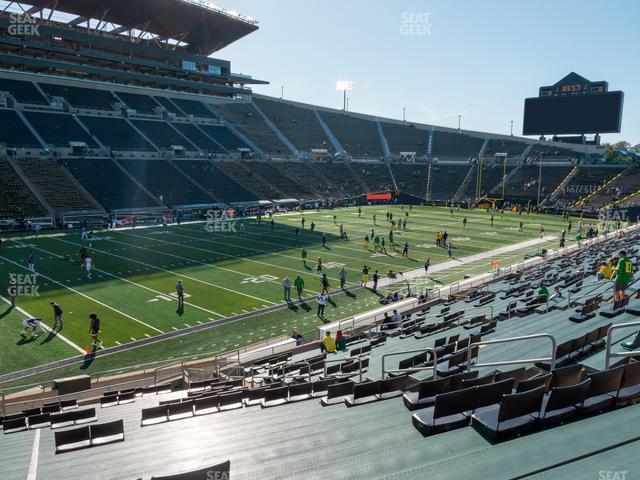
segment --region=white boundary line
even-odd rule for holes
[[[52,329],[42,321],[40,321],[41,327],[48,332],[53,334],[67,344],[79,352],[84,355],[86,352],[82,348],[65,337]],[[14,308],[28,318],[38,318],[30,314],[20,307],[16,306]],[[11,305],[10,301],[4,297],[0,295],[0,299],[9,305]]]
[[[89,300],[117,313],[136,322],[160,333],[166,333],[161,330],[140,320],[96,299],[89,296],[50,277],[39,272],[38,275],[81,296]],[[17,262],[2,256],[0,258],[25,270],[27,270],[27,268]],[[82,354],[86,353],[83,349]],[[36,249],[38,248],[34,247],[32,248]]]

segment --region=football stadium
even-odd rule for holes
[[[357,95],[359,83],[336,79],[333,107],[287,98],[273,95],[272,79],[235,72],[224,53],[260,33],[277,36],[275,25],[202,0],[1,0],[0,17],[0,479],[118,479],[478,479],[555,478],[625,480],[640,477],[638,420],[640,391],[640,185],[640,145],[614,141],[630,122],[621,85],[598,79],[600,70],[575,72],[568,58],[562,75],[544,74],[545,85],[521,98],[503,99],[516,104],[523,122],[504,133],[462,128],[462,112],[434,122],[402,119],[350,110],[349,96]],[[432,36],[428,12],[440,2],[409,2],[394,7],[396,35]],[[478,98],[492,88],[490,79],[479,76],[468,86]],[[455,104],[453,86],[443,101]],[[273,52],[273,61],[296,63]],[[359,54],[345,44],[344,58]]]

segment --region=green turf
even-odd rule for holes
[[[376,254],[363,248],[363,236],[374,228],[376,233],[387,237],[389,226],[385,220],[385,211],[391,211],[396,219],[405,216],[400,207],[364,207],[361,219],[355,208],[305,212],[306,230],[297,240],[294,231],[300,225],[301,213],[277,216],[273,232],[267,222],[248,221],[246,232],[207,232],[198,224],[99,233],[89,249],[95,264],[93,279],[87,279],[78,262],[79,248],[90,243],[81,240],[79,232],[27,238],[7,237],[0,251],[0,278],[8,278],[9,273],[26,273],[26,254],[33,249],[38,273],[39,296],[19,298],[19,306],[30,314],[52,323],[51,300],[58,302],[64,310],[65,327],[61,334],[82,350],[90,342],[88,314],[95,311],[102,319],[101,337],[109,347],[247,312],[257,312],[266,307],[282,303],[281,278],[300,274],[305,280],[305,295],[316,295],[321,285],[314,269],[317,256],[322,258],[333,289],[338,286],[337,273],[342,265],[348,270],[348,285],[358,284],[363,263],[381,272],[420,269],[427,256],[433,265],[448,259],[446,249],[434,247],[434,232],[445,228],[455,248],[455,257],[461,257],[536,238],[541,224],[548,235],[557,235],[564,226],[561,217],[545,215],[496,214],[494,226],[490,227],[490,215],[483,211],[454,211],[453,218],[448,208],[414,207],[409,217],[408,230],[396,232],[396,245],[409,241],[410,254],[407,260],[391,249],[387,240],[388,254]],[[84,371],[98,371],[173,357],[226,351],[290,333],[294,329],[311,334],[322,321],[315,314],[315,301],[303,308],[294,306],[197,333],[97,359]],[[22,314],[14,310],[0,320],[0,375],[79,354],[74,348],[56,338],[43,343],[43,338],[21,345],[18,336]],[[325,321],[334,321],[377,305],[377,296],[367,289],[357,289],[352,296],[338,295],[328,309]],[[435,282],[447,283],[491,269],[488,259],[446,270],[432,276]],[[176,300],[171,296],[177,279],[183,279],[188,296],[185,311],[177,310]],[[522,260],[523,253],[535,252],[536,246],[523,251],[500,255],[503,266]],[[342,222],[350,240],[340,240],[333,218],[335,212],[338,226]],[[326,249],[320,245],[321,231],[330,237]],[[308,252],[307,264],[303,264],[300,253],[303,246]],[[78,373],[79,366],[64,369],[64,373]],[[309,232],[311,222],[316,223],[316,233]],[[522,233],[517,227],[521,220],[526,225]],[[377,216],[377,226],[371,225],[374,211]],[[469,221],[465,229],[461,222],[465,215]],[[555,241],[538,247],[557,246]]]

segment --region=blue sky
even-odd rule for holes
[[[573,70],[591,80],[607,80],[611,89],[626,92],[621,134],[603,135],[603,141],[627,140],[634,144],[640,143],[640,28],[640,3],[635,0],[569,0],[503,1],[441,0],[437,1],[403,0],[218,0],[218,5],[258,18],[261,29],[214,55],[232,61],[232,70],[270,81],[271,85],[254,87],[255,92],[279,97],[283,84],[285,98],[336,108],[342,108],[342,95],[334,89],[336,80],[352,80],[356,85],[350,95],[349,110],[400,119],[405,106],[407,120],[456,127],[462,113],[462,128],[508,134],[513,119],[515,134],[521,134],[524,98],[537,95],[539,86],[552,84]],[[402,35],[402,28],[425,28],[426,35]]]

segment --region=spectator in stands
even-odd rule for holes
[[[402,321],[402,317],[396,309],[393,310],[392,322],[394,326],[394,328],[400,328],[401,326]]]
[[[295,330],[292,334],[291,338],[295,340],[296,342],[296,346],[300,346],[304,343],[304,339],[300,333],[296,331]]]
[[[330,331],[327,331],[324,338],[320,344],[320,348],[321,352],[333,353],[337,353],[336,350],[336,342]]]
[[[335,339],[336,345],[336,350],[341,351],[346,351],[347,349],[347,340],[345,336],[343,335],[341,330],[337,330]]]
[[[549,297],[549,301],[558,302],[559,302],[564,299],[564,297],[558,285],[553,288],[553,294]]]
[[[604,261],[600,263],[597,275],[597,280],[601,280],[605,279],[609,280],[612,276],[612,269],[611,267],[608,263]]]
[[[627,257],[626,251],[622,250],[619,255],[619,259],[615,269],[615,286],[614,301],[619,301],[625,298],[626,290],[633,274],[633,264]]]
[[[381,323],[381,329],[384,330],[392,329],[393,327],[392,320],[390,316],[389,317],[388,312],[385,312],[384,315],[383,319]]]
[[[549,298],[549,293],[548,289],[544,284],[544,282],[540,282],[538,292],[537,302],[541,304],[546,303]]]

